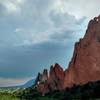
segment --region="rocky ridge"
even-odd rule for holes
[[[67,68],[64,72],[63,70],[58,63],[53,66],[51,66],[49,74],[46,78],[40,77],[44,75],[39,74],[38,77],[39,80],[46,80],[43,83],[41,82],[36,81],[37,87],[38,90],[44,94],[51,91],[58,90],[62,90],[68,87],[72,87],[75,83],[76,85],[80,84],[84,84],[90,81],[95,81],[100,80],[100,16],[96,17],[89,22],[88,27],[86,31],[86,33],[83,39],[80,39],[79,42],[75,43],[75,47],[74,51],[73,56],[70,63],[69,62],[68,70]]]

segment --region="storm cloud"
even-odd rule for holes
[[[23,82],[18,80],[19,77],[19,80],[24,79],[28,77],[35,77],[39,71],[42,71],[44,67],[45,68],[49,69],[50,65],[56,63],[56,62],[60,64],[64,69],[67,68],[68,64],[71,59],[74,47],[74,43],[79,40],[79,38],[83,37],[89,20],[95,16],[99,15],[100,10],[99,7],[99,0],[92,1],[88,0],[74,0],[76,1],[68,0],[37,0],[0,0],[0,77],[7,82],[7,78],[11,80],[12,79],[17,78],[17,83]],[[15,84],[11,81],[8,85],[12,83],[13,84]]]

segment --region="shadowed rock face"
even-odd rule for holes
[[[74,85],[75,84],[84,84],[90,81],[93,81],[100,80],[100,16],[99,16],[97,17],[96,17],[92,20],[89,22],[88,27],[86,31],[86,33],[83,39],[79,39],[81,40],[75,44],[75,46],[73,56],[71,62],[69,63],[68,70],[67,68],[64,72],[63,70],[60,66],[59,64],[56,64],[50,68],[49,76],[46,81],[42,84],[39,84],[38,86],[38,90],[44,94],[51,91],[57,90],[61,90],[67,88],[65,87],[70,87]]]
[[[54,66],[51,66],[48,79],[43,83],[39,83],[37,86],[37,89],[41,92],[43,93],[41,94],[44,94],[51,91],[58,90],[62,90],[63,86],[64,78],[64,72],[62,68],[61,68],[59,64],[56,63]]]
[[[62,68],[61,68],[59,64],[55,64],[54,66],[55,67],[51,66],[49,75],[50,75],[48,80],[48,84],[51,91],[54,90],[61,90],[63,86],[64,76],[64,72]]]
[[[45,83],[48,79],[48,70],[46,69],[45,68],[42,74],[40,73],[39,72],[35,82],[35,85],[42,83]]]

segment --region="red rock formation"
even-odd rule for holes
[[[61,68],[59,64],[55,64],[54,68],[53,66],[51,66],[50,71],[48,82],[49,86],[51,89],[52,90],[61,90],[63,86],[64,76],[64,72],[62,68]]]
[[[42,92],[44,95],[47,91],[48,92],[56,90],[62,90],[63,86],[64,78],[64,72],[62,68],[61,68],[59,64],[56,63],[54,66],[51,66],[48,80],[47,81],[44,85],[44,87]]]
[[[55,90],[61,90],[67,88],[65,87],[70,87],[74,85],[75,84],[84,84],[90,81],[93,81],[100,80],[100,16],[95,18],[89,22],[88,29],[87,28],[86,33],[83,39],[79,39],[81,40],[75,44],[75,47],[72,59],[69,65],[68,69],[66,69],[64,73],[63,69],[59,66],[61,65],[55,64],[54,68],[52,65],[51,67],[48,79],[46,81],[44,84],[40,84],[39,87],[40,91],[44,94],[47,92],[49,92]]]
[[[46,69],[45,68],[42,74],[40,73],[39,72],[35,81],[35,85],[41,83],[43,83],[48,80],[48,70]]]
[[[44,85],[48,79],[48,70],[46,69],[45,68],[42,74],[40,73],[38,73],[38,75],[35,81],[35,84],[34,84],[38,91],[42,92],[44,87]]]
[[[81,38],[79,42],[75,44],[75,48],[74,52],[73,57],[69,65],[69,67],[65,72],[64,88],[71,86],[74,84],[82,84],[86,83],[90,81],[93,81],[100,80],[100,16],[95,18],[89,22],[88,28],[85,35],[83,39],[82,40]]]
[[[41,94],[44,94],[51,91],[58,90],[62,90],[63,86],[64,78],[64,72],[62,68],[61,68],[59,64],[56,63],[54,66],[51,66],[49,74],[49,77],[45,83],[40,83],[37,85],[37,89],[41,92],[43,93]]]

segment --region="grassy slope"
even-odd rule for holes
[[[44,96],[40,95],[42,94],[40,93],[35,89],[32,87],[25,89],[17,89],[15,90],[11,89],[7,89],[9,90],[5,89],[5,90],[3,89],[0,90],[0,100],[100,100],[100,81],[96,81],[98,82],[90,82],[84,85],[80,85],[76,86],[75,84],[72,88],[67,88],[63,91],[51,91],[53,92],[48,93]],[[21,99],[18,99],[19,98]]]
[[[10,94],[0,94],[0,100],[21,100],[16,97]]]
[[[4,88],[0,88],[0,100],[21,100],[16,96],[16,92],[19,91],[20,93],[19,89],[15,89],[11,88],[13,89]]]
[[[25,98],[27,100],[100,100],[100,81],[96,81],[98,82],[90,82],[84,85],[80,85],[76,86],[75,84],[72,88],[67,88],[63,91],[53,91],[49,93],[48,92],[45,96],[41,96],[41,95],[37,90],[33,89],[33,87],[28,88],[23,91],[20,95],[21,98]]]

